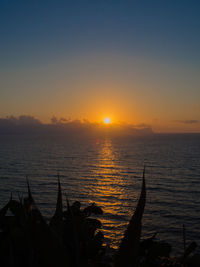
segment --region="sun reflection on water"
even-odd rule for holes
[[[102,207],[104,211],[104,215],[101,219],[103,226],[103,230],[105,237],[106,241],[114,240],[114,244],[113,248],[117,246],[117,242],[121,237],[123,233],[122,229],[124,226],[123,219],[121,219],[124,215],[121,208],[123,204],[123,198],[124,194],[123,189],[125,186],[123,178],[122,171],[123,167],[119,165],[119,155],[114,148],[111,140],[107,138],[102,141],[99,145],[98,150],[98,156],[96,165],[93,170],[93,175],[96,179],[96,183],[92,189],[93,199],[95,199],[96,204]],[[121,221],[121,224],[116,224],[116,218],[118,218],[118,221]]]
[[[116,197],[114,196],[120,197],[122,188],[118,188],[118,185],[122,183],[121,177],[120,174],[120,166],[116,164],[118,155],[117,154],[114,150],[110,139],[105,139],[103,143],[101,145],[99,151],[98,160],[96,168],[94,171],[96,176],[98,177],[95,187],[96,194],[103,197],[103,198],[108,197]]]

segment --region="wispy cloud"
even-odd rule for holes
[[[186,124],[195,124],[200,122],[200,120],[196,120],[192,119],[194,120],[184,120],[178,121],[178,122]]]
[[[149,124],[141,123],[142,124],[138,124],[134,125],[134,127],[139,128],[150,128],[151,126]]]

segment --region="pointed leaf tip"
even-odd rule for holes
[[[28,192],[29,197],[31,197],[30,185],[29,184],[28,176],[26,176],[26,180],[27,184]]]
[[[141,232],[142,224],[142,218],[145,206],[146,200],[146,196],[145,175],[145,166],[144,166],[142,182],[142,186],[140,196],[134,213],[132,217],[129,222],[129,224],[122,240],[119,248],[116,255],[115,262],[115,267],[127,266],[135,264],[135,263],[137,259],[139,249]]]

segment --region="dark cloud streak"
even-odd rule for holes
[[[195,124],[200,122],[200,120],[184,120],[182,121],[176,121],[184,124]]]

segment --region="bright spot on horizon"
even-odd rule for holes
[[[109,117],[105,117],[107,118],[104,118],[104,123],[106,124],[110,124],[111,123],[111,119]]]

